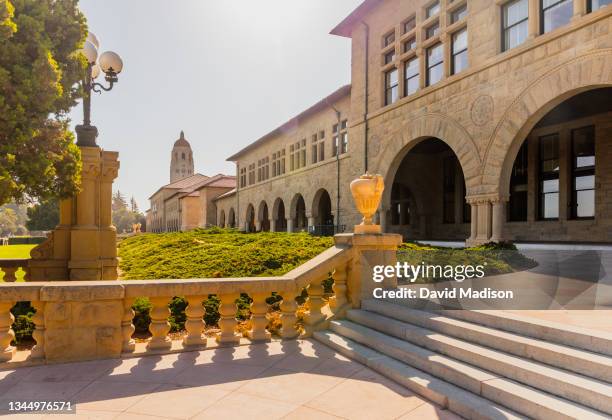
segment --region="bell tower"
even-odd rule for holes
[[[194,175],[194,166],[192,149],[188,141],[185,139],[183,130],[182,132],[181,130],[179,139],[175,141],[172,151],[171,157],[170,174],[170,183],[173,183],[187,177]]]

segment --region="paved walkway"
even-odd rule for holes
[[[343,357],[320,343],[308,339],[183,353],[160,356],[29,367],[0,372],[0,407],[6,410],[9,401],[38,400],[68,400],[76,404],[77,415],[61,416],[67,419],[87,418],[108,419],[158,419],[162,418],[187,419],[305,419],[458,419],[455,415],[438,407],[360,364]],[[43,415],[15,415],[15,419],[38,418],[49,418]]]

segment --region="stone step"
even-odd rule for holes
[[[612,333],[573,326],[502,311],[492,310],[445,310],[437,312],[450,317],[478,324],[505,331],[539,339],[554,343],[578,348],[605,355],[612,356]]]
[[[418,347],[404,341],[376,331],[350,321],[333,321],[330,325],[332,331],[359,344],[370,347],[370,350],[376,351],[424,371],[429,374],[445,380],[467,391],[471,391],[473,395],[490,400],[490,404],[497,403],[514,411],[533,418],[548,419],[601,419],[606,418],[605,414],[581,405],[496,375],[486,371]],[[477,382],[479,387],[474,388]]]
[[[435,331],[447,335],[503,351],[524,358],[531,359],[605,381],[610,381],[612,377],[612,357],[564,345],[557,344],[538,339],[504,331],[446,316],[442,313],[435,313],[414,309],[377,299],[371,299],[362,302],[362,309]]]
[[[523,419],[524,417],[506,408],[424,372],[331,331],[314,332],[313,337],[344,355],[365,365],[418,394],[467,419]]]
[[[612,387],[609,383],[553,367],[537,362],[527,360],[496,350],[437,333],[431,330],[406,323],[371,312],[360,310],[352,310],[347,313],[347,319],[382,333],[390,335],[451,358],[485,370],[499,376],[511,379],[588,407],[608,413],[612,413]]]

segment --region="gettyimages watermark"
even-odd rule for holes
[[[514,309],[518,310],[569,309],[612,309],[612,250],[607,249],[579,250],[561,250],[547,249],[525,250],[505,249],[497,250],[455,249],[432,249],[404,249],[397,252],[397,262],[392,265],[371,265],[366,275],[371,278],[371,297],[375,299],[395,300],[400,303],[416,307],[433,307],[441,309]]]

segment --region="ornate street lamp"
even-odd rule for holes
[[[81,51],[87,59],[88,64],[82,84],[84,93],[83,98],[83,104],[84,120],[82,125],[76,126],[77,140],[77,146],[97,147],[96,140],[98,133],[97,128],[91,125],[91,92],[101,93],[103,91],[110,91],[118,80],[118,74],[122,71],[123,63],[119,55],[111,51],[104,52],[98,57],[99,42],[97,38],[93,33],[89,32],[87,39]],[[105,79],[108,83],[107,87],[94,81],[102,72],[105,72]]]

